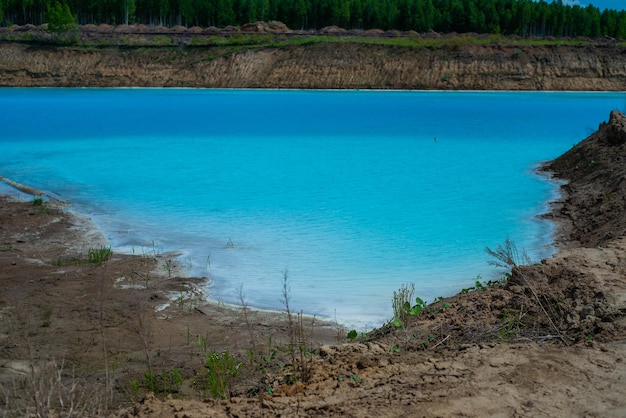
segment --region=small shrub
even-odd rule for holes
[[[485,249],[488,254],[495,259],[491,260],[487,263],[494,266],[507,269],[512,269],[520,265],[528,264],[532,264],[525,250],[519,252],[514,242],[507,237],[503,243],[498,245],[495,251],[488,247]]]
[[[415,287],[413,283],[409,284],[403,284],[398,291],[394,291],[393,300],[392,299],[393,305],[394,318],[393,322],[396,327],[399,327],[405,325],[410,314],[411,308],[410,302],[413,296]]]
[[[200,381],[196,381],[196,388],[201,390],[205,394],[210,393],[214,398],[223,399],[227,399],[229,395],[232,379],[239,374],[241,365],[234,356],[229,353],[227,349],[222,352],[212,351],[205,357],[205,365],[208,369],[206,374],[201,377]]]

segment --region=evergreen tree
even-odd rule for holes
[[[66,42],[70,43],[75,41],[78,35],[78,27],[75,16],[71,12],[67,3],[62,5],[57,0],[55,4],[47,9],[48,21],[48,31],[54,34],[57,41],[60,42]]]
[[[325,26],[335,25],[350,29],[387,29],[448,32],[470,32],[516,34],[524,36],[597,36],[602,35],[621,38],[626,36],[625,11],[607,10],[602,12],[596,7],[565,4],[562,0],[316,0],[0,0],[0,23],[10,21],[17,24],[31,23],[37,25],[49,21],[52,15],[52,27],[57,16],[67,17],[67,11],[73,11],[74,23],[115,24],[136,22],[151,25],[171,25],[175,24],[209,26],[241,25],[258,20],[268,21],[278,20],[295,29],[318,29]]]

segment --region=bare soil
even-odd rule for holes
[[[39,205],[3,197],[0,201],[0,407],[3,416],[109,416],[134,417],[279,416],[517,416],[586,416],[619,417],[626,415],[626,325],[626,117],[614,111],[609,123],[561,157],[544,167],[568,182],[549,216],[559,222],[559,254],[536,265],[524,266],[513,256],[509,280],[473,289],[430,305],[399,328],[390,324],[348,341],[343,328],[294,314],[261,312],[204,301],[199,289],[205,279],[183,277],[175,264],[175,255],[149,252],[134,256],[117,254],[104,263],[88,262],[89,250],[102,248],[107,242],[86,220],[51,202]],[[235,359],[227,373],[207,368],[206,357],[214,355]],[[213,395],[208,386],[212,373],[227,383],[222,399]],[[150,388],[146,372],[158,377],[159,382]]]
[[[575,91],[623,91],[626,81],[626,45],[612,38],[580,39],[522,39],[473,34],[400,33],[394,32],[322,30],[317,33],[292,31],[285,27],[260,24],[242,28],[172,29],[122,25],[117,27],[88,25],[80,27],[78,44],[58,45],[44,28],[31,26],[0,28],[0,86],[15,87],[177,87],[301,89],[399,89]]]

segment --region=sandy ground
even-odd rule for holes
[[[92,229],[90,222],[50,203],[18,202],[5,197],[0,200],[0,412],[2,416],[96,416],[151,417],[258,416],[482,416],[626,417],[626,215],[626,140],[621,140],[623,116],[618,115],[583,143],[547,167],[569,181],[563,199],[549,215],[560,222],[560,253],[536,265],[521,266],[514,248],[501,247],[503,255],[512,255],[506,282],[482,284],[424,308],[420,315],[409,316],[401,327],[390,324],[348,341],[345,329],[291,313],[269,313],[205,302],[198,289],[203,279],[180,277],[174,255],[149,252],[136,256],[115,254],[107,261],[89,260],[89,253],[107,246],[102,236]]]

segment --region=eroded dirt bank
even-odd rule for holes
[[[26,43],[0,42],[0,86],[153,87],[261,88],[334,89],[470,89],[489,90],[591,90],[622,91],[626,85],[626,48],[614,42],[579,45],[510,45],[506,43],[489,45],[458,45],[439,48],[389,46],[344,41],[340,43],[327,42],[295,45],[230,48],[215,46],[87,48],[49,46]]]

